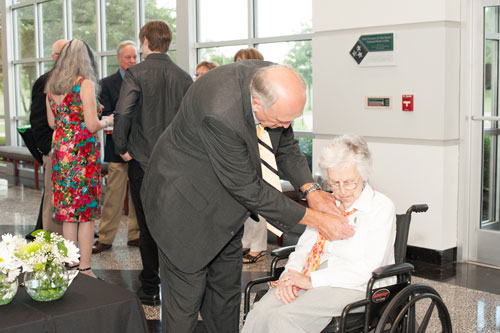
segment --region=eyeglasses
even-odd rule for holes
[[[341,188],[344,190],[352,190],[356,189],[359,182],[359,178],[357,181],[353,181],[335,182],[328,182],[329,187],[333,190],[338,190]]]

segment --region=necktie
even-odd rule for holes
[[[321,255],[324,253],[324,248],[326,240],[319,232],[316,241],[312,248],[306,257],[306,259],[302,273],[307,276],[310,276],[311,272],[315,271],[319,268]],[[348,212],[344,212],[343,215],[347,217],[355,213],[357,210],[355,208]],[[267,284],[271,287],[278,287],[278,281],[272,281]]]
[[[274,153],[273,154],[272,143],[269,134],[260,123],[257,127],[257,132],[259,153],[261,162],[262,177],[264,181],[279,191],[282,192],[280,180],[277,169],[277,165]],[[266,221],[268,230],[274,233],[279,237],[284,233]]]
[[[326,240],[319,232],[316,241],[311,250],[306,257],[306,261],[304,265],[303,274],[308,275],[312,272],[317,270],[320,264],[320,260],[321,256],[324,252],[324,248]],[[349,216],[353,214],[358,210],[352,209],[351,211],[343,213],[344,216]]]

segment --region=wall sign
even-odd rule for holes
[[[394,58],[394,33],[385,33],[379,34],[364,35],[360,36],[358,40],[353,47],[350,52],[351,55],[358,64],[362,66],[390,66],[395,65]]]

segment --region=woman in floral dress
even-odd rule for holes
[[[113,124],[113,117],[104,117],[99,121],[100,106],[96,101],[97,79],[94,55],[89,46],[82,41],[74,39],[63,48],[47,83],[45,90],[47,94],[47,115],[49,124],[54,130],[52,145],[53,189],[53,195],[55,218],[63,223],[63,237],[78,243],[80,250],[80,257],[79,270],[83,273],[95,277],[91,270],[91,254],[94,231],[94,221],[100,219],[101,180],[100,175],[100,145],[96,132]]]

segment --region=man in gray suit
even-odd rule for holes
[[[241,294],[242,244],[243,223],[252,212],[263,216],[277,228],[285,231],[300,223],[318,228],[328,240],[352,237],[353,231],[336,209],[334,199],[324,191],[312,191],[315,187],[304,156],[300,152],[290,124],[293,120],[301,115],[306,99],[304,81],[297,72],[286,66],[273,66],[268,61],[248,60],[216,68],[199,78],[186,93],[176,117],[166,131],[160,136],[153,152],[145,175],[141,192],[149,228],[158,246],[162,280],[163,316],[163,332],[193,332],[200,310],[207,332],[238,332]],[[295,188],[304,192],[311,208],[307,209],[294,202],[263,180],[259,155],[256,130],[258,123],[267,128],[278,167],[288,178]]]

